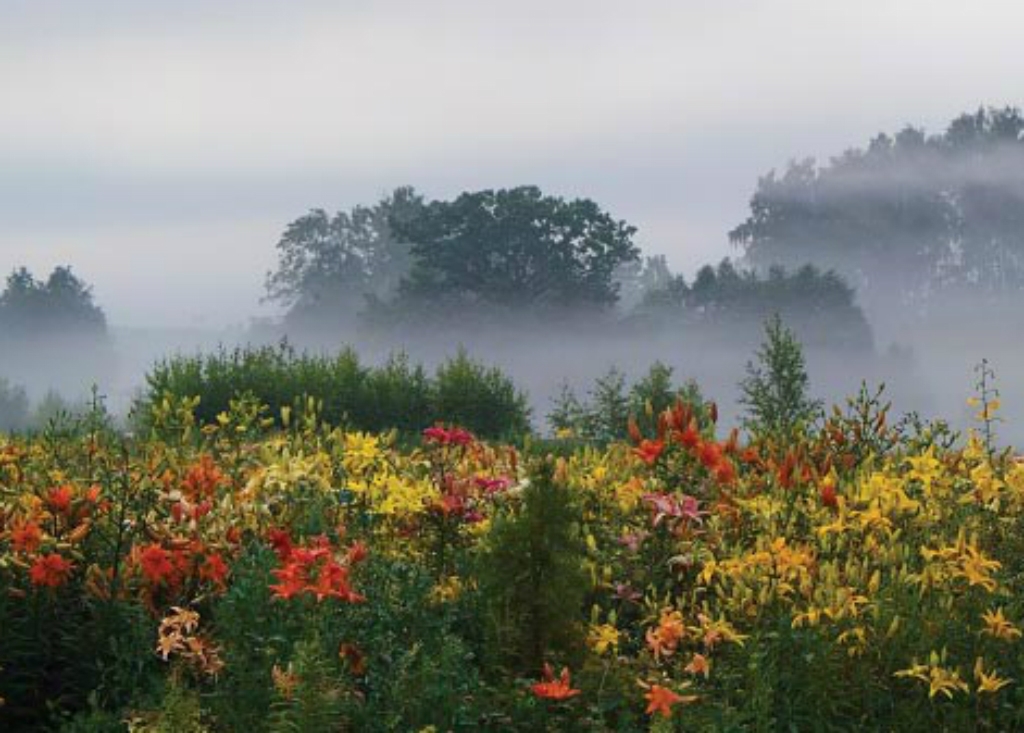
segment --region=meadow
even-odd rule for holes
[[[999,402],[985,382],[974,402],[978,428],[960,437],[941,423],[890,419],[885,403],[866,391],[793,433],[718,431],[715,404],[697,399],[634,414],[621,438],[604,445],[583,441],[564,428],[555,439],[489,443],[458,425],[437,423],[413,437],[333,426],[312,399],[272,411],[251,397],[234,399],[210,421],[198,420],[197,400],[170,396],[151,402],[144,425],[133,434],[113,429],[101,408],[30,436],[0,438],[0,726],[5,730],[130,731],[543,730],[1013,730],[1024,726],[1021,692],[1024,549],[1024,462],[996,446]]]

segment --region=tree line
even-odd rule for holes
[[[821,165],[812,159],[792,162],[782,173],[771,171],[758,181],[747,218],[729,233],[740,258],[702,267],[691,283],[671,271],[663,256],[644,256],[636,242],[637,229],[586,198],[570,199],[545,193],[535,186],[465,192],[449,200],[429,200],[410,186],[397,188],[377,202],[333,213],[316,208],[288,224],[276,245],[278,265],[266,276],[266,298],[282,307],[284,328],[328,329],[341,335],[357,327],[419,326],[583,314],[616,315],[631,327],[717,328],[743,321],[759,323],[773,314],[814,325],[824,342],[839,332],[847,344],[869,345],[871,332],[856,301],[889,296],[926,301],[955,286],[984,294],[1020,292],[1024,285],[1024,115],[1011,106],[960,115],[936,136],[909,126],[892,135],[878,134],[864,149],[851,149]],[[25,267],[14,270],[0,296],[0,342],[8,344],[55,335],[106,337],[106,320],[89,287],[67,267],[58,267],[39,281]]]
[[[809,261],[838,270],[871,296],[899,293],[923,302],[953,288],[967,289],[976,295],[1019,293],[1024,286],[1024,118],[1018,108],[983,108],[954,118],[943,133],[928,136],[922,129],[908,126],[893,135],[879,134],[863,149],[853,148],[821,165],[813,159],[792,162],[782,173],[771,171],[760,179],[750,202],[749,216],[729,234],[749,264],[764,267],[772,265],[799,266]]]
[[[374,204],[332,214],[316,209],[289,224],[278,244],[278,267],[266,277],[267,298],[286,308],[285,327],[346,330],[356,325],[387,326],[485,323],[578,316],[612,317],[628,328],[720,328],[745,322],[756,326],[775,312],[798,320],[825,324],[817,329],[823,340],[865,346],[870,345],[870,329],[855,301],[855,292],[838,274],[807,265],[791,271],[776,266],[761,272],[726,261],[702,268],[692,283],[671,272],[663,256],[643,256],[635,241],[636,228],[615,218],[590,199],[565,200],[532,187],[466,192],[449,201],[428,201],[409,186],[397,189]]]

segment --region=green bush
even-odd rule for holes
[[[644,376],[627,388],[626,376],[614,367],[596,380],[587,397],[580,400],[568,384],[563,385],[547,416],[548,423],[556,434],[565,433],[581,441],[604,444],[620,439],[626,434],[628,422],[631,416],[646,435],[654,434],[657,427],[657,416],[680,400],[695,407],[702,405],[704,400],[697,384],[692,379],[679,386],[673,382],[673,368],[656,361]]]
[[[742,425],[753,435],[770,435],[781,438],[792,437],[794,431],[808,426],[821,412],[821,403],[809,397],[809,380],[801,345],[792,331],[786,327],[777,315],[765,322],[765,339],[757,353],[758,363],[748,362],[747,377],[739,384],[742,395],[739,403],[747,409]]]
[[[501,370],[479,364],[462,351],[438,367],[432,378],[421,365],[411,363],[405,354],[393,355],[380,367],[362,365],[356,352],[348,348],[334,355],[299,353],[286,344],[272,346],[220,349],[212,353],[173,357],[157,363],[147,375],[145,392],[139,413],[145,415],[167,396],[177,400],[199,397],[194,416],[201,425],[215,422],[219,414],[229,410],[232,400],[247,394],[267,406],[269,416],[280,422],[282,408],[292,409],[304,405],[309,397],[319,404],[319,416],[329,424],[378,433],[394,429],[405,435],[413,435],[436,422],[455,423],[487,438],[518,437],[529,430],[529,413],[525,397]]]
[[[528,410],[524,396],[516,388],[512,381],[496,367],[489,368],[471,359],[464,350],[438,368],[434,385],[434,413],[435,419],[464,426],[484,436],[517,436],[529,431]]]
[[[488,646],[499,669],[514,670],[524,676],[536,675],[546,661],[577,659],[582,647],[582,631],[578,623],[588,586],[588,578],[583,567],[585,548],[580,529],[581,515],[569,492],[556,477],[556,461],[549,458],[535,462],[519,508],[496,517],[482,556],[479,570],[482,598],[487,598],[490,642]]]

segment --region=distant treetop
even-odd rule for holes
[[[589,199],[568,200],[545,194],[534,186],[467,192],[450,201],[426,201],[411,188],[400,188],[371,208],[359,206],[332,216],[317,209],[291,223],[278,243],[278,266],[266,279],[268,298],[288,307],[287,322],[350,325],[359,313],[402,321],[496,313],[518,313],[527,308],[548,313],[561,309],[602,309],[617,303],[619,284],[615,276],[620,267],[637,260],[640,252],[633,242],[635,228],[611,216]]]
[[[0,296],[0,337],[10,339],[37,338],[70,335],[94,337],[106,335],[107,325],[104,313],[94,302],[91,288],[75,275],[70,267],[60,266],[55,268],[45,281],[37,280],[24,266],[15,270],[7,277],[6,287]]]
[[[894,135],[877,135],[865,149],[852,149],[820,166],[812,159],[792,163],[781,174],[772,171],[760,179],[750,203],[749,217],[729,233],[731,241],[741,248],[748,262],[761,268],[774,264],[797,266],[810,262],[838,270],[872,293],[896,293],[906,298],[921,298],[947,285],[991,292],[1024,290],[1024,118],[1018,108],[984,109],[955,118],[941,135],[928,136],[920,129],[908,127]]]

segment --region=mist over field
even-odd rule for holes
[[[985,14],[936,3],[868,4],[855,10],[789,0],[769,9],[746,3],[645,3],[627,16],[613,3],[524,4],[498,10],[463,2],[442,2],[430,12],[405,1],[340,7],[318,2],[222,4],[215,13],[199,2],[147,7],[106,0],[87,13],[77,3],[10,3],[0,28],[0,74],[8,103],[0,123],[0,272],[25,267],[42,283],[54,267],[69,266],[107,323],[103,336],[80,333],[73,320],[54,327],[17,316],[3,322],[0,377],[25,390],[29,407],[57,394],[70,405],[84,401],[93,383],[122,416],[145,389],[144,375],[162,358],[251,344],[289,343],[318,353],[353,346],[368,365],[400,350],[432,367],[465,346],[472,358],[504,368],[529,397],[535,429],[548,431],[547,414],[564,383],[582,398],[612,367],[637,380],[656,360],[672,367],[675,381],[696,380],[730,425],[739,420],[738,385],[763,338],[762,321],[779,310],[805,346],[813,395],[829,404],[882,381],[897,413],[912,409],[966,427],[977,362],[989,358],[1003,393],[1006,439],[1024,437],[1024,350],[1018,343],[1024,250],[1024,158],[1015,86],[1024,68],[1010,20],[1021,11],[1012,3],[989,2]],[[416,266],[408,247],[445,241],[436,229],[416,231],[393,253],[384,245],[389,192],[409,184],[425,204],[455,203],[464,194],[534,186],[551,200],[592,202],[602,215],[631,228],[632,254],[611,253],[608,266],[575,291],[509,274],[472,293],[431,264],[421,273],[437,287],[401,288]],[[769,277],[770,268],[835,270],[851,297],[825,298],[832,281],[698,285],[701,269],[728,257],[739,276]],[[619,288],[611,301],[593,289],[598,280]],[[478,243],[507,235],[479,230]]]
[[[447,732],[1024,731],[1024,3],[1019,0],[515,0],[0,0],[0,733],[336,733]]]

